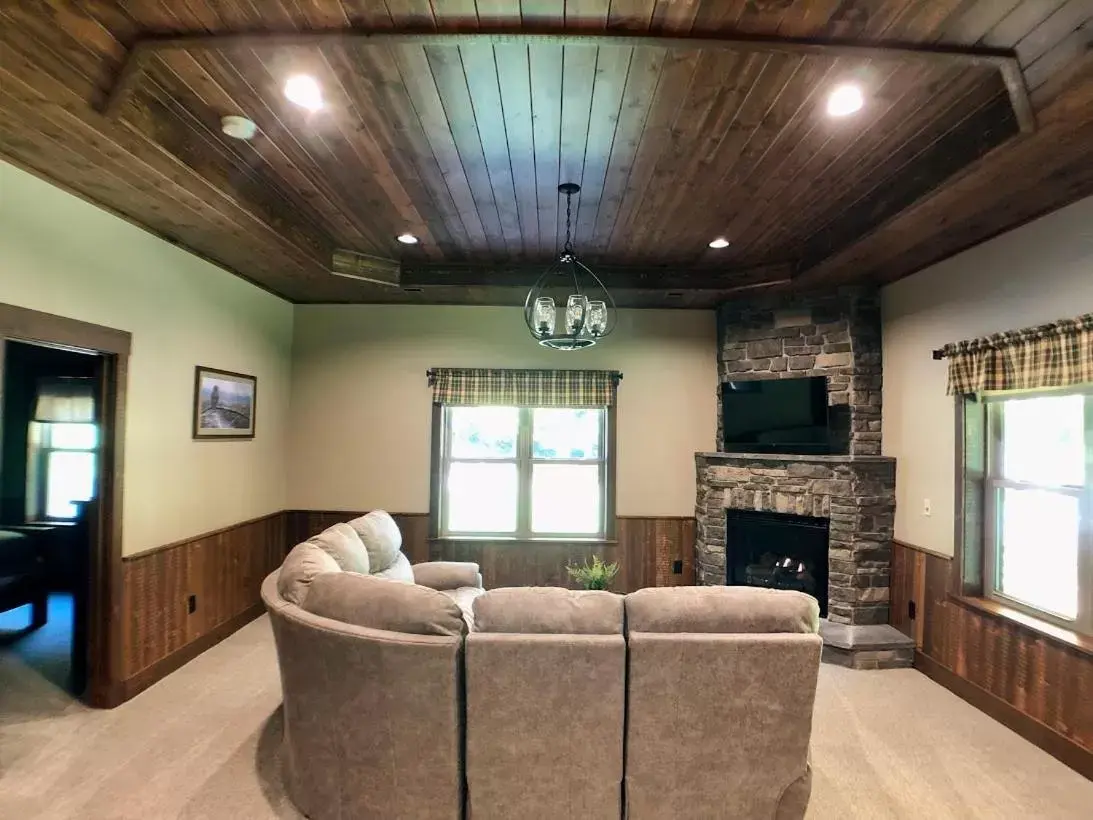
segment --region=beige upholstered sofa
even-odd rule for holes
[[[798,593],[736,588],[672,588],[643,590],[627,596],[549,588],[482,589],[477,565],[439,562],[411,566],[400,553],[398,529],[386,513],[373,513],[299,544],[261,590],[274,627],[284,695],[286,791],[310,820],[361,818],[508,820],[722,818],[800,820],[811,792],[808,747],[821,644],[816,600]]]
[[[298,808],[312,820],[371,818],[398,820],[456,820],[463,815],[463,755],[462,654],[473,598],[482,592],[477,565],[440,562],[412,566],[401,552],[400,531],[387,513],[375,512],[345,524],[339,524],[295,547],[280,569],[265,579],[261,595],[271,618],[278,655],[284,700],[284,775],[287,792]]]
[[[803,593],[739,587],[680,587],[640,590],[625,597],[629,650],[625,789],[628,820],[661,820],[665,818],[767,818],[797,820],[804,817],[810,794],[809,739],[822,644],[818,631],[819,609],[815,599]]]
[[[490,591],[475,601],[475,630],[466,638],[466,772],[469,816],[477,820],[559,820],[563,818],[620,819],[624,735],[626,647],[623,632],[623,597],[607,592],[578,592],[557,588],[509,588]]]

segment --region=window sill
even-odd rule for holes
[[[444,543],[448,542],[461,543],[520,545],[526,544],[533,545],[555,544],[560,545],[575,544],[591,546],[616,546],[619,542],[615,539],[589,538],[541,538],[458,536],[429,537],[429,543]]]
[[[1043,620],[992,599],[982,597],[959,595],[950,592],[950,597],[959,604],[997,618],[1015,623],[1052,641],[1066,646],[1088,656],[1093,658],[1093,637],[1088,636]]]

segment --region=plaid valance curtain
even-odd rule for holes
[[[568,370],[470,369],[435,368],[428,373],[433,392],[433,403],[452,405],[489,405],[543,407],[602,407],[615,405],[617,384],[622,375],[615,371]]]
[[[1008,332],[946,345],[940,352],[941,356],[949,359],[948,394],[963,394],[987,391],[1063,387],[1093,382],[1093,313],[1073,319],[1059,321],[1027,329]]]

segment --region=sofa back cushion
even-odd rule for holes
[[[348,524],[338,523],[318,534],[313,536],[308,540],[328,553],[343,571],[366,574],[370,572],[369,555],[357,534]]]
[[[679,587],[642,589],[626,596],[625,603],[628,630],[632,632],[675,633],[817,633],[819,628],[819,605],[815,598],[800,592],[737,586],[718,587]]]
[[[417,564],[412,567],[414,582],[438,590],[451,590],[467,587],[482,587],[482,579],[478,563],[471,562],[436,561]]]
[[[602,635],[623,634],[623,596],[604,591],[577,591],[554,587],[495,588],[473,600],[475,631],[495,633],[582,634],[597,634]]]
[[[278,591],[282,598],[298,606],[302,605],[313,579],[323,573],[337,573],[342,570],[332,556],[316,544],[309,542],[302,542],[291,550],[283,563],[278,578]]]
[[[410,584],[415,584],[414,572],[408,558],[404,554],[399,552],[394,561],[384,570],[372,572],[373,577]]]
[[[314,577],[301,608],[313,614],[357,626],[394,632],[425,635],[460,636],[466,632],[466,627],[459,607],[448,597],[434,590],[411,584],[405,584],[354,573],[343,572],[322,574]]]
[[[385,511],[377,510],[352,520],[347,524],[355,531],[368,553],[371,573],[379,573],[391,567],[401,554],[402,539],[400,531],[394,519]]]

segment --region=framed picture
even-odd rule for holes
[[[193,405],[193,438],[198,439],[249,439],[254,437],[257,383],[257,377],[198,366],[195,369],[195,381]]]

